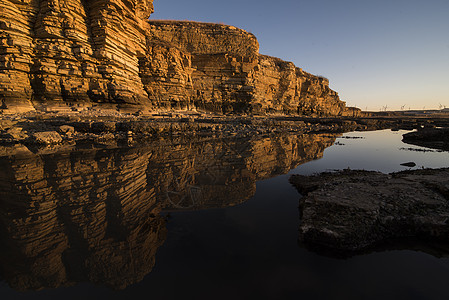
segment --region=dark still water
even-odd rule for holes
[[[343,136],[325,134],[257,137],[240,140],[234,139],[158,140],[137,148],[115,149],[89,149],[78,146],[55,155],[48,151],[33,153],[24,148],[17,148],[0,158],[0,253],[0,299],[294,299],[449,299],[449,251],[424,245],[397,246],[345,259],[323,256],[306,249],[297,243],[299,221],[298,204],[299,194],[288,182],[289,174],[306,174],[333,169],[358,168],[388,172],[408,169],[399,164],[412,161],[420,167],[449,167],[449,152],[419,151],[426,148],[403,144],[401,140],[403,132],[379,131],[350,133]]]

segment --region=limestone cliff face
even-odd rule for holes
[[[142,280],[153,268],[157,249],[163,244],[166,235],[165,222],[160,213],[162,209],[183,210],[225,207],[239,204],[250,198],[255,193],[256,181],[287,172],[299,164],[321,157],[325,148],[333,144],[336,136],[315,134],[317,135],[283,135],[269,138],[167,141],[163,139],[141,148],[131,148],[102,150],[81,150],[70,152],[42,155],[32,153],[23,146],[16,149],[17,155],[0,157],[0,274],[14,289],[25,290],[64,286],[87,281],[116,288],[122,288]]]
[[[127,1],[113,0],[86,1],[80,0],[35,0],[19,1],[1,0],[0,25],[1,31],[0,58],[0,96],[4,107],[11,111],[20,111],[37,108],[43,110],[53,109],[62,110],[72,106],[91,106],[96,103],[102,103],[106,108],[111,104],[116,106],[145,105],[148,99],[139,76],[139,58],[144,57],[146,52],[146,21],[153,10],[152,1],[142,0]]]
[[[188,110],[194,108],[192,104],[193,90],[192,79],[191,75],[193,71],[191,57],[190,53],[183,51],[169,43],[159,42],[148,42],[145,58],[140,60],[140,73],[142,80],[142,84],[150,102],[150,109],[155,110],[164,110],[179,109]]]
[[[327,80],[304,72],[288,62],[258,54],[259,45],[254,35],[232,26],[216,24],[175,21],[147,21],[153,10],[152,0],[0,0],[0,109],[5,113],[20,112],[30,110],[77,110],[95,107],[125,111],[150,111],[180,109],[187,110],[196,109],[224,113],[263,113],[330,115],[346,114],[345,106],[336,93],[329,88]]]
[[[341,115],[345,113],[345,103],[339,100],[338,94],[329,88],[329,81],[324,78],[315,76],[296,67],[293,63],[283,61],[277,58],[259,55],[258,63],[252,75],[252,82],[254,82],[254,106],[263,111],[273,111],[288,114],[298,114],[323,116],[330,115]]]
[[[178,46],[188,52],[194,54],[225,54],[245,56],[257,55],[259,50],[259,45],[256,37],[252,34],[233,26],[210,23],[203,23],[187,21],[172,21],[150,20],[149,40],[154,40],[167,42]]]
[[[339,100],[338,94],[329,88],[329,83],[327,79],[313,75],[303,71],[290,62],[286,62],[276,58],[258,54],[259,45],[254,35],[232,26],[202,23],[171,21],[150,21],[150,34],[152,40],[175,44],[186,52],[191,53],[193,96],[186,100],[195,108],[222,113],[232,112],[243,113],[268,113],[320,115],[341,115],[346,113],[345,103]]]
[[[193,72],[188,74],[192,77],[193,95],[186,92],[185,102],[196,108],[221,113],[235,112],[240,113],[268,113],[318,115],[341,115],[347,113],[344,102],[340,101],[337,93],[329,88],[329,83],[327,79],[313,75],[303,71],[290,62],[286,62],[280,59],[258,54],[259,46],[256,38],[252,34],[232,26],[204,23],[173,21],[150,21],[150,40],[170,43],[191,54],[191,64]]]

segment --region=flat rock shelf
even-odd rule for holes
[[[300,200],[301,223],[300,228],[300,239],[306,243],[319,245],[341,251],[358,251],[388,239],[410,237],[448,242],[449,236],[449,168],[406,171],[388,174],[378,172],[355,170],[347,170],[310,176],[293,175],[290,181],[304,197]]]

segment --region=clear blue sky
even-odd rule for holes
[[[275,1],[261,0],[154,0],[155,11],[151,19],[167,19],[190,20],[230,24],[239,27],[255,34],[259,40],[261,53],[291,61],[308,72],[329,77],[331,86],[348,105],[370,110],[378,110],[387,104],[389,110],[400,109],[404,104],[406,109],[438,108],[440,104],[449,108],[449,0],[338,0],[279,0]]]

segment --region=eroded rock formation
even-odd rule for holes
[[[1,40],[0,52],[1,57],[0,92],[4,107],[12,111],[22,111],[27,109],[56,110],[68,109],[70,105],[81,106],[99,103],[125,106],[132,105],[146,105],[148,99],[139,76],[139,58],[144,56],[146,49],[146,20],[153,11],[152,1],[141,0],[135,1],[105,0],[94,1],[72,0],[38,0],[16,1],[2,0],[0,16]]]
[[[77,0],[0,0],[0,92],[1,108],[4,113],[24,112],[30,110],[79,110],[95,107],[124,111],[143,112],[178,109],[189,110],[195,109],[223,113],[269,113],[323,115],[353,114],[329,87],[327,79],[306,73],[289,62],[258,54],[258,41],[252,34],[232,26],[204,23],[173,21],[147,21],[154,8],[151,0],[97,0],[93,1]]]
[[[24,290],[63,286],[86,281],[118,288],[122,288],[139,281],[153,269],[157,250],[165,240],[165,222],[160,213],[163,208],[180,210],[225,207],[241,203],[254,194],[256,181],[286,172],[297,165],[321,156],[325,148],[333,144],[335,136],[327,135],[284,135],[272,138],[167,141],[163,139],[156,141],[145,147],[102,150],[82,150],[44,154],[34,154],[23,146],[16,146],[15,155],[2,156],[0,163],[0,275],[15,289]]]

